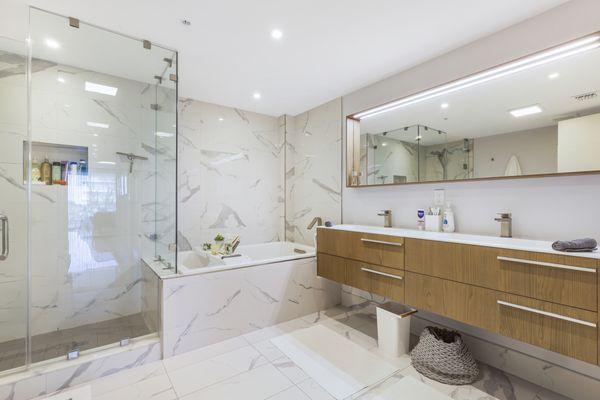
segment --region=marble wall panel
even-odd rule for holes
[[[168,357],[188,351],[331,307],[340,303],[340,290],[338,284],[316,276],[316,260],[311,258],[210,273],[174,277],[163,281],[162,297],[163,307],[163,356]]]

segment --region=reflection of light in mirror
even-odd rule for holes
[[[383,142],[382,145],[383,146],[387,146],[387,142]]]
[[[60,48],[60,43],[55,40],[51,38],[47,38],[45,41],[46,46],[53,49],[57,49]]]
[[[87,124],[86,125],[90,127],[95,127],[100,128],[107,129],[111,126],[110,125],[105,123],[93,122],[89,121],[85,123]]]
[[[261,94],[259,92],[255,92],[253,95],[253,98],[257,100],[261,99]]]
[[[156,132],[156,134],[157,137],[168,138],[173,137],[174,135],[173,133],[165,132],[159,132],[161,131]]]
[[[559,73],[555,72],[556,73],[552,73],[548,75],[548,78],[552,80],[557,78],[561,75]]]
[[[445,109],[449,107],[449,104],[447,103],[442,103],[441,106],[442,109]]]
[[[283,35],[282,31],[278,29],[275,29],[271,31],[271,37],[276,40],[280,40],[281,39]]]
[[[64,83],[66,82],[65,78],[61,77],[58,77],[57,80],[59,83]]]
[[[117,164],[116,163],[111,161],[99,161],[98,164],[113,165]]]
[[[85,84],[85,91],[86,91],[103,94],[112,96],[116,96],[118,89],[119,88],[104,85],[86,81]]]
[[[542,111],[541,107],[538,105],[532,105],[530,106],[524,107],[508,111],[515,117],[519,117],[531,115],[539,113],[543,112]]]
[[[396,109],[424,101],[483,83],[518,72],[535,67],[580,53],[598,48],[600,45],[600,35],[593,35],[561,46],[526,57],[521,59],[450,83],[410,96],[355,114],[353,117],[359,119],[367,118]]]
[[[225,120],[224,119],[223,117],[219,117],[218,120],[219,121],[221,122]]]

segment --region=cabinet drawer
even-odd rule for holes
[[[491,290],[438,278],[407,272],[405,274],[406,279],[405,294],[405,302],[409,305],[418,309],[426,310],[449,318],[492,331],[497,332],[499,323],[498,314],[494,311],[497,306],[495,292]]]
[[[498,275],[498,282],[497,289],[501,291],[578,308],[594,311],[598,310],[598,294],[596,260],[559,255],[499,249],[494,261]]]
[[[590,363],[596,364],[598,360],[598,347],[597,313],[513,295],[498,292],[497,309],[500,325],[499,333],[506,336]]]
[[[519,295],[594,311],[598,310],[598,292],[596,266],[596,260],[569,256],[494,248],[414,239],[406,239],[406,270]]]
[[[404,269],[404,238],[392,236],[376,234],[371,234],[323,228],[319,228],[317,236],[317,251],[329,254],[377,265],[400,269]]]
[[[369,292],[400,302],[404,302],[405,297],[404,280],[404,272],[396,269],[378,266],[361,265],[362,272],[367,272],[370,276],[370,288]]]
[[[321,253],[317,253],[317,275],[340,283],[345,283],[345,259]]]

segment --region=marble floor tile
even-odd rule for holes
[[[158,400],[176,400],[177,398],[170,381],[168,375],[162,375],[138,382],[116,390],[105,393],[99,396],[93,396],[94,400],[145,400],[149,399]]]
[[[293,384],[271,364],[266,364],[245,373],[237,375],[219,383],[193,393],[187,396],[182,397],[183,400],[229,400],[233,399],[256,400],[263,400],[275,395],[292,386]]]
[[[297,384],[302,381],[308,379],[309,377],[299,366],[286,356],[276,359],[272,363],[277,369],[292,381],[292,383]]]
[[[229,339],[195,350],[171,357],[163,360],[166,370],[169,372],[197,363],[240,348],[248,346],[248,342],[240,336],[235,338]],[[255,345],[254,347],[261,351]]]
[[[90,386],[83,386],[76,388],[71,389],[43,398],[46,400],[92,400],[92,392]]]
[[[311,400],[301,389],[296,386],[294,386],[281,392],[273,396],[268,398],[268,400]]]
[[[297,385],[311,400],[335,400],[333,396],[332,396],[322,387],[313,379],[308,379],[301,382]]]
[[[181,397],[227,379],[239,374],[249,371],[268,362],[259,352],[249,345],[232,351],[173,371],[169,373],[174,388],[177,394]]]
[[[284,354],[272,343],[270,339],[253,344],[253,347],[257,349],[265,358],[271,362],[275,360],[284,356]]]
[[[398,369],[394,366],[348,339],[340,336],[337,332],[331,330],[323,323],[272,339],[273,343],[285,354],[332,395],[337,399],[343,399],[392,374]]]
[[[308,328],[311,324],[301,318],[300,318],[281,323],[276,325],[251,332],[244,335],[242,337],[252,344],[260,342],[288,333],[296,331],[300,329]]]

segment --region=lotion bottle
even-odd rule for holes
[[[451,205],[450,203],[447,203],[443,215],[443,224],[442,229],[444,232],[448,232],[450,233],[455,231],[455,227],[454,214],[452,210]]]

